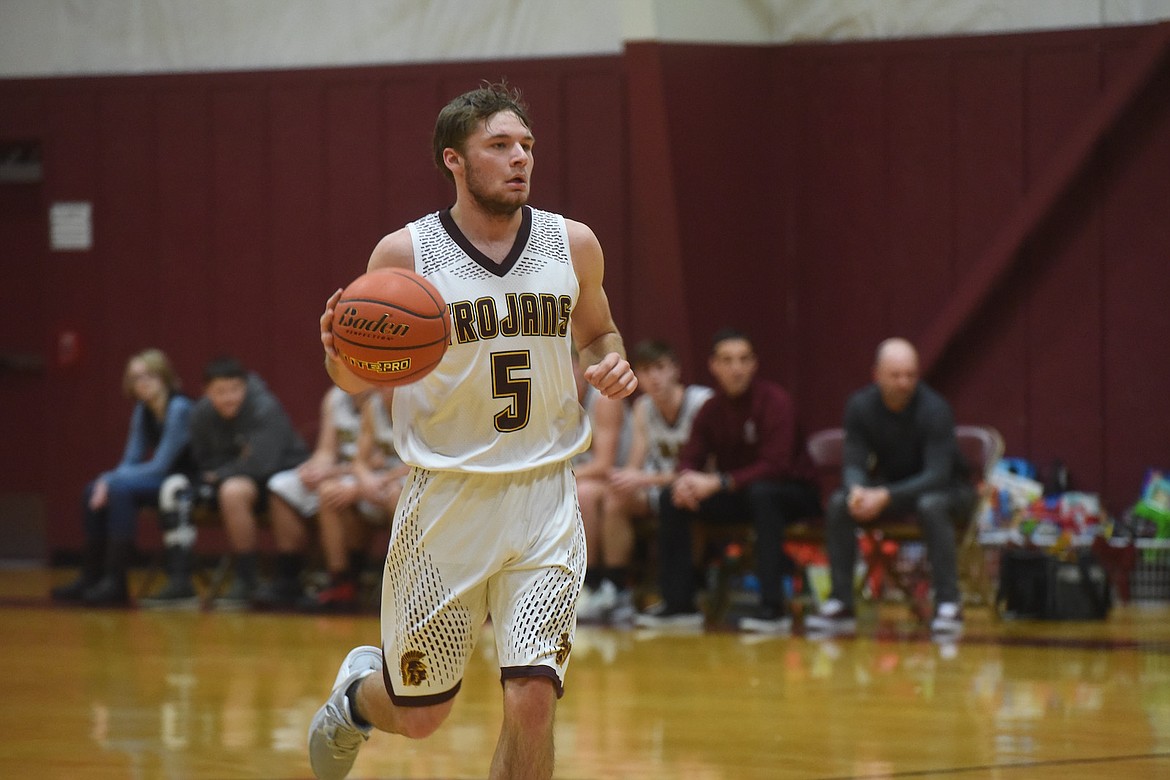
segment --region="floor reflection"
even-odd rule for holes
[[[1061,777],[1129,777],[1170,768],[1170,611],[1120,611],[1107,623],[1087,625],[1006,624],[977,619],[959,642],[934,643],[895,609],[847,637],[749,637],[728,632],[678,635],[580,627],[558,716],[558,776],[566,778],[866,778],[972,770],[978,767],[1027,767],[1025,776],[1076,761]],[[376,617],[311,617],[273,614],[71,610],[24,604],[0,606],[0,641],[12,667],[0,698],[0,776],[145,778],[308,777],[304,733],[349,647],[377,640]],[[486,773],[500,722],[500,684],[490,632],[484,632],[450,721],[425,743],[377,734],[361,752],[353,777],[481,777]],[[1145,757],[1139,773],[1125,758]]]

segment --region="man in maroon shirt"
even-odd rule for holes
[[[697,413],[690,436],[678,459],[678,477],[661,497],[659,539],[659,585],[664,602],[636,618],[639,627],[700,627],[704,620],[695,603],[696,581],[692,557],[692,523],[726,524],[751,520],[755,531],[756,572],[760,585],[760,602],[755,614],[739,619],[740,630],[778,634],[791,628],[782,590],[781,562],[784,526],[787,521],[819,513],[819,496],[797,427],[793,404],[786,390],[774,383],[756,378],[758,364],[752,341],[742,332],[726,328],[715,335],[707,367],[716,380],[717,392]]]

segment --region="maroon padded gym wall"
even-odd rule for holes
[[[198,393],[200,366],[219,351],[234,351],[264,376],[302,427],[311,432],[324,383],[315,320],[324,296],[359,273],[380,235],[450,201],[452,191],[430,162],[430,124],[445,99],[485,78],[509,77],[531,100],[538,139],[534,202],[591,224],[607,252],[607,290],[628,340],[664,336],[683,349],[689,379],[704,379],[707,342],[716,326],[739,324],[759,340],[762,372],[793,389],[806,430],[838,424],[846,395],[868,379],[874,346],[895,333],[928,345],[928,380],[951,398],[960,421],[998,426],[1012,455],[1067,462],[1076,487],[1101,492],[1114,512],[1134,501],[1146,466],[1170,467],[1170,305],[1170,87],[1162,24],[1141,27],[941,39],[765,47],[632,44],[618,57],[286,71],[0,81],[0,140],[38,139],[45,153],[44,181],[0,194],[4,281],[30,293],[6,296],[0,353],[43,352],[44,370],[1,375],[7,439],[30,445],[4,448],[0,492],[44,495],[52,550],[76,549],[80,542],[78,505],[82,484],[119,455],[129,408],[118,383],[126,356],[148,345],[162,346],[175,358],[190,392]],[[92,201],[96,246],[88,252],[50,252],[44,237],[50,203]],[[57,366],[55,338],[63,327],[80,333],[80,360]]]
[[[534,205],[568,212],[592,225],[607,251],[609,291],[619,315],[628,298],[625,268],[626,200],[624,82],[619,58],[394,67],[0,81],[0,139],[34,139],[44,144],[44,182],[5,190],[1,240],[7,292],[0,354],[44,356],[43,369],[0,375],[6,409],[0,495],[44,497],[50,551],[80,547],[80,495],[85,482],[118,460],[131,407],[121,393],[120,376],[128,355],[149,346],[162,347],[175,361],[189,393],[199,394],[201,366],[218,353],[233,352],[265,378],[301,429],[311,434],[327,379],[322,369],[316,320],[326,296],[362,273],[376,240],[408,219],[452,202],[453,190],[431,162],[430,136],[435,114],[450,96],[502,75],[526,90],[538,136]],[[60,200],[93,203],[94,247],[84,252],[51,252],[46,239],[47,209]],[[77,332],[82,348],[75,364],[55,365],[56,333],[64,328]]]

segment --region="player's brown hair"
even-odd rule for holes
[[[475,130],[479,123],[502,111],[509,111],[515,114],[528,129],[532,129],[526,106],[522,99],[520,91],[503,81],[496,83],[483,82],[480,88],[465,93],[451,100],[437,115],[433,136],[434,163],[452,183],[455,177],[443,162],[443,153],[446,148],[453,148],[461,154],[465,154],[465,145],[468,138]]]

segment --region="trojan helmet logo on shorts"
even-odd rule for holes
[[[572,644],[569,640],[569,633],[562,633],[560,639],[555,657],[556,665],[563,665],[571,652]]]
[[[404,685],[411,686],[421,685],[427,678],[427,667],[421,660],[425,655],[422,651],[413,650],[403,653],[400,659],[400,673]]]

